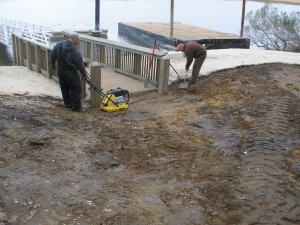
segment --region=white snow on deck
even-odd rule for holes
[[[207,57],[204,63],[200,72],[200,75],[207,75],[213,72],[226,69],[235,68],[239,66],[246,65],[256,65],[268,63],[277,63],[296,64],[300,64],[300,53],[296,53],[275,51],[271,51],[250,49],[224,49],[220,50],[207,50]],[[180,75],[183,79],[186,73],[185,70],[186,59],[183,53],[179,52],[170,52],[164,57],[170,59],[171,64]],[[171,67],[170,70],[170,82],[177,80],[178,76]],[[187,77],[190,77],[191,71],[187,72]],[[190,71],[192,69],[193,63],[190,67]]]

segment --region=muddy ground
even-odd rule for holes
[[[300,224],[300,66],[274,64],[239,68],[220,72],[200,79],[199,83],[184,91],[172,87],[169,94],[159,98],[154,94],[132,98],[129,111],[116,113],[106,113],[93,108],[84,113],[76,113],[62,107],[62,100],[46,97],[8,96],[0,96],[0,142],[1,146],[0,165],[0,224],[73,224],[160,225],[164,224],[173,225],[292,224]]]

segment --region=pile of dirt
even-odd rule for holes
[[[48,97],[0,96],[0,180],[0,224],[126,224],[130,225],[151,224],[170,224],[174,225],[207,224],[300,224],[300,218],[300,66],[272,64],[239,68],[219,72],[206,77],[201,77],[198,83],[185,91],[172,87],[168,95],[159,98],[155,93],[132,98],[129,111],[109,114],[95,109],[89,109],[84,113],[76,113],[62,107],[61,100]]]

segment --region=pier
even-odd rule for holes
[[[175,49],[175,46],[179,43],[183,43],[191,40],[197,42],[201,44],[205,44],[209,49],[218,49],[239,48],[250,49],[250,38],[242,38],[236,35],[211,30],[189,25],[180,23],[174,23],[174,31],[173,37],[170,37],[170,23],[154,23],[148,22],[146,23],[119,23],[118,28],[118,33],[126,38],[135,40],[135,41],[140,43],[149,47],[153,46],[154,40],[156,40],[159,47],[163,49]]]
[[[53,36],[53,28],[51,27],[35,24],[28,23],[24,22],[11,20],[2,18],[0,18],[0,42],[5,45],[11,50],[12,48],[13,43],[12,34],[16,33],[20,34],[23,38],[46,45],[50,45],[50,37]]]

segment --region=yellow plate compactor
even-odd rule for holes
[[[102,102],[99,108],[107,112],[114,112],[128,109],[129,99],[129,91],[125,90],[120,88],[112,89],[105,94],[103,91],[98,88],[91,82],[89,78],[87,78],[86,81],[87,84],[103,97]]]

